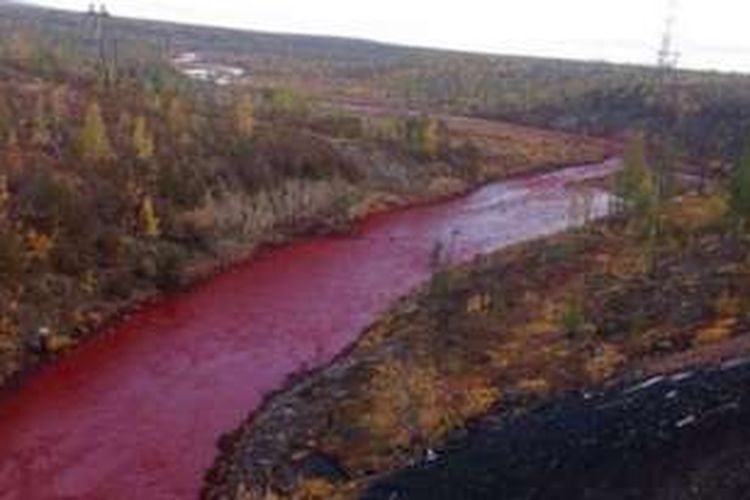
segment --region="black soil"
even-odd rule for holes
[[[571,395],[520,417],[498,415],[485,419],[466,435],[456,439],[428,463],[424,463],[376,483],[362,498],[369,499],[525,499],[555,500],[592,499],[623,500],[744,499],[750,496],[750,359],[740,359],[717,367],[652,379],[599,393]]]

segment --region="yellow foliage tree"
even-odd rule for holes
[[[135,120],[132,137],[132,145],[137,158],[143,161],[147,161],[153,158],[155,149],[153,137],[148,129],[147,123],[145,117],[139,115]]]
[[[239,135],[243,137],[249,137],[252,135],[254,128],[254,107],[252,99],[249,94],[244,94],[239,100],[235,106],[235,126]]]
[[[425,155],[430,158],[433,158],[437,156],[439,147],[439,136],[438,123],[435,119],[427,118],[422,125],[422,150]]]
[[[93,100],[89,103],[86,113],[84,125],[79,137],[80,154],[85,160],[92,161],[99,161],[108,159],[113,156],[112,150],[107,133],[106,126],[101,113],[101,109],[97,101]]]
[[[439,148],[439,123],[434,119],[426,116],[418,118],[410,118],[406,124],[406,137],[407,143],[412,152],[418,155],[428,158],[433,158],[437,156]]]
[[[142,234],[150,238],[157,238],[160,234],[160,222],[155,210],[152,198],[150,196],[146,196],[142,199],[139,215],[139,220]]]
[[[52,237],[42,233],[39,233],[32,229],[28,232],[26,236],[28,251],[28,253],[31,258],[40,262],[47,262],[54,246],[54,241]]]

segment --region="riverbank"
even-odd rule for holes
[[[665,235],[652,247],[625,221],[614,221],[507,250],[468,265],[441,271],[430,285],[403,302],[366,331],[355,347],[337,362],[272,398],[240,428],[220,441],[221,454],[207,478],[203,498],[262,498],[266,494],[306,498],[352,498],[378,476],[419,461],[451,434],[491,411],[515,414],[568,391],[598,387],[621,378],[652,372],[659,363],[674,364],[674,355],[686,356],[692,365],[727,342],[737,342],[750,327],[747,303],[747,241],[725,237],[723,200],[688,195],[670,204],[661,215]]]
[[[0,442],[0,488],[21,498],[53,498],[60,495],[81,498],[192,498],[200,491],[202,475],[214,459],[218,435],[234,427],[292,375],[326,365],[355,341],[361,332],[393,303],[429,278],[436,246],[448,247],[459,261],[518,242],[556,232],[567,227],[572,194],[567,184],[610,174],[614,163],[569,168],[558,172],[493,184],[448,202],[383,213],[358,223],[350,234],[306,239],[258,253],[255,257],[181,293],[167,295],[96,335],[54,363],[47,363],[17,391],[7,395],[0,407],[0,433],[7,437]],[[607,194],[593,190],[595,216],[605,213]]]
[[[302,237],[346,232],[352,224],[374,214],[406,207],[438,202],[462,195],[488,182],[525,173],[530,174],[555,166],[601,161],[611,147],[605,141],[581,139],[569,135],[498,124],[502,131],[495,139],[510,144],[508,151],[516,151],[514,158],[492,158],[480,147],[475,158],[453,157],[432,161],[420,160],[398,152],[361,144],[355,141],[326,139],[336,162],[346,164],[360,173],[358,181],[310,181],[286,183],[275,195],[272,191],[255,197],[228,193],[223,198],[180,216],[179,220],[169,224],[176,227],[180,239],[161,243],[133,264],[135,277],[117,279],[118,273],[92,274],[91,285],[77,287],[62,300],[38,301],[35,307],[44,312],[34,316],[10,311],[5,323],[0,323],[0,388],[16,388],[40,365],[56,359],[146,304],[158,299],[163,293],[188,288],[253,257],[260,249],[286,244]],[[459,148],[471,138],[462,133],[462,140],[448,147]],[[276,218],[267,221],[269,200]],[[449,129],[449,133],[459,133],[458,129]],[[537,147],[542,140],[545,147]],[[59,286],[73,286],[62,282]]]

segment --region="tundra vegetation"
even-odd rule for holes
[[[627,376],[636,377],[736,355],[749,350],[746,334],[750,325],[749,250],[746,218],[747,154],[739,159],[732,176],[716,181],[709,195],[699,193],[696,182],[677,181],[672,196],[660,197],[652,157],[643,134],[636,133],[628,145],[622,170],[611,180],[610,189],[620,195],[610,218],[557,236],[503,250],[466,265],[445,266],[435,257],[435,278],[367,329],[350,354],[270,399],[260,412],[220,442],[221,454],[206,478],[204,498],[354,498],[381,475],[429,458],[478,419],[493,415],[517,415],[570,390],[590,390]]]
[[[165,289],[182,286],[226,264],[244,258],[260,245],[280,243],[298,235],[345,229],[350,222],[376,210],[456,194],[490,178],[553,164],[597,161],[605,155],[601,144],[591,140],[581,144],[568,136],[513,127],[501,133],[513,146],[495,171],[484,171],[479,151],[467,134],[455,140],[440,116],[427,113],[364,114],[326,105],[294,88],[251,81],[229,86],[193,81],[175,69],[172,59],[180,47],[168,47],[162,34],[172,31],[178,45],[182,28],[92,15],[76,15],[5,3],[0,6],[0,387],[21,370],[70,349],[119,313]],[[217,48],[228,34],[218,29]]]

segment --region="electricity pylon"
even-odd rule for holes
[[[678,0],[669,0],[667,16],[665,24],[665,29],[663,34],[660,48],[658,54],[658,67],[668,72],[676,68],[681,54],[676,50],[674,42],[674,31],[677,20],[678,4]]]

